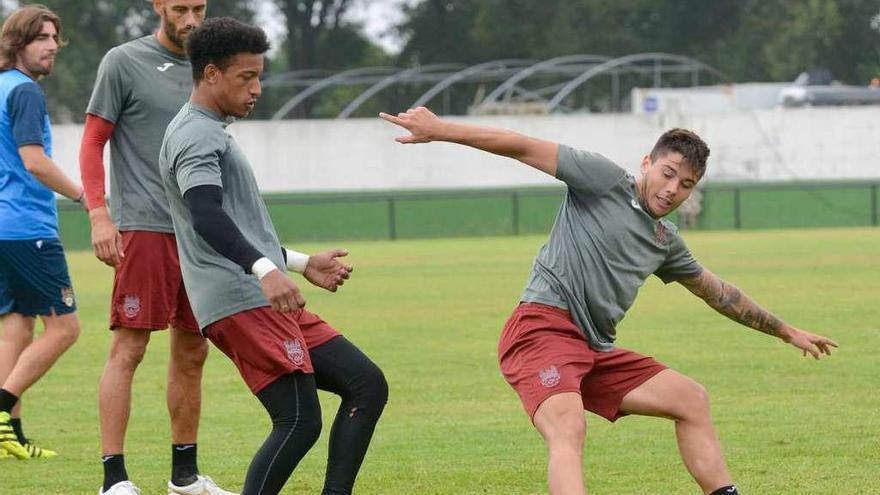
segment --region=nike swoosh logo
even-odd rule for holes
[[[184,451],[193,448],[193,446],[191,445],[187,445],[185,446],[179,446],[175,447],[175,450],[180,451]]]
[[[105,462],[112,458],[114,456],[103,456],[102,458],[102,462]]]

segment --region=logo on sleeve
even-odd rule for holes
[[[539,371],[539,377],[541,384],[545,387],[550,388],[554,387],[560,383],[561,377],[560,373],[555,366],[550,366]]]
[[[160,66],[158,66],[155,68],[161,72],[164,72],[174,65],[173,63],[167,62]]]
[[[128,295],[124,297],[123,311],[125,316],[129,318],[133,318],[137,316],[141,308],[140,303],[139,296],[135,295]]]
[[[284,341],[284,346],[288,357],[293,364],[297,366],[302,366],[304,363],[305,353],[301,344],[297,339]]]

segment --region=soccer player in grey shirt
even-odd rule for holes
[[[337,249],[309,256],[282,248],[247,159],[226,129],[233,118],[247,116],[260,96],[264,54],[270,47],[263,30],[229,18],[210,19],[190,35],[187,45],[195,86],[191,97],[167,128],[158,160],[175,230],[186,289],[202,333],[235,363],[244,381],[266,409],[272,421],[272,431],[251,462],[242,492],[246,495],[269,495],[279,493],[297,464],[317,439],[322,424],[316,389],[331,391],[342,399],[330,433],[330,446],[323,495],[349,495],[353,484],[388,396],[387,385],[381,370],[358,349],[318,316],[304,309],[305,301],[296,284],[281,271],[284,267],[298,272],[315,285],[334,292],[345,282],[353,268],[337,259],[348,253]]]
[[[568,191],[547,241],[536,258],[521,302],[505,325],[498,350],[502,374],[518,395],[549,449],[548,481],[551,495],[586,494],[582,470],[585,431],[584,408],[612,421],[630,413],[674,419],[679,450],[687,468],[705,494],[726,495],[738,493],[725,463],[710,416],[708,395],[702,385],[648,357],[614,346],[616,327],[634,300],[640,286],[653,273],[666,283],[679,282],[717,311],[739,323],[778,338],[817,358],[837,345],[830,339],[797,329],[765,311],[740,290],[698,264],[673,225],[663,218],[686,200],[704,174],[709,148],[695,133],[680,128],[665,132],[642,162],[639,178],[633,177],[605,157],[505,130],[447,122],[422,107],[395,115],[381,113],[380,117],[411,132],[396,139],[401,143],[452,142],[513,158],[565,182]]]
[[[168,487],[169,493],[222,495],[230,493],[220,489],[210,477],[200,475],[197,463],[197,436],[200,416],[202,371],[208,352],[207,341],[200,335],[183,286],[169,209],[156,162],[166,126],[188,98],[191,88],[191,67],[182,46],[189,33],[205,19],[206,0],[154,0],[153,5],[161,20],[158,32],[115,47],[106,54],[99,67],[87,114],[79,157],[91,224],[93,249],[98,258],[115,269],[110,318],[113,334],[109,356],[99,384],[99,406],[104,476],[101,493],[117,495],[134,493],[136,489],[126,472],[123,450],[131,403],[133,375],[142,359],[153,331],[171,327],[167,396],[172,438],[172,469]],[[110,142],[110,212],[105,204],[103,149]]]

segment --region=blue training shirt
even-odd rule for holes
[[[16,69],[0,72],[0,240],[52,239],[58,237],[56,201],[54,192],[40,182],[26,169],[17,149],[25,145],[41,145],[46,155],[51,157],[52,152],[50,123],[43,91],[38,84],[28,76]]]

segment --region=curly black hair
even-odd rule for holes
[[[652,162],[657,159],[670,152],[678,152],[684,159],[694,170],[700,178],[704,175],[706,168],[706,163],[710,154],[710,150],[704,141],[695,132],[685,129],[675,128],[667,131],[661,135],[650,154]]]
[[[205,68],[209,65],[214,65],[222,71],[226,69],[234,56],[241,53],[264,54],[269,50],[270,44],[265,33],[261,28],[244,23],[236,19],[228,17],[208,18],[188,36],[186,43],[186,51],[190,59],[195,83],[199,82],[203,79]]]

